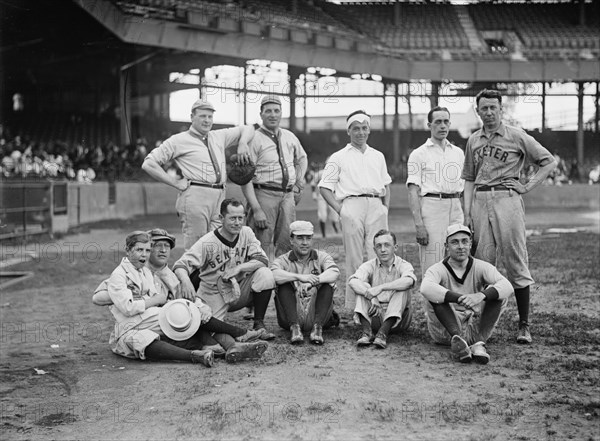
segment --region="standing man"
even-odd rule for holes
[[[181,293],[183,297],[192,300],[197,296],[211,307],[214,317],[224,321],[227,312],[239,310],[252,304],[254,305],[254,330],[265,329],[264,318],[275,283],[272,272],[268,269],[268,259],[259,242],[250,228],[244,225],[245,211],[242,203],[234,199],[225,199],[221,204],[221,227],[208,233],[201,238],[188,250],[181,257],[174,265],[173,270],[181,283]],[[195,270],[199,270],[200,283],[197,293],[189,277]],[[274,334],[265,331],[261,335],[262,339],[269,340],[275,338]]]
[[[460,362],[469,362],[473,359],[480,364],[487,364],[490,358],[485,347],[486,341],[490,338],[510,295],[513,291],[511,284],[493,265],[470,256],[471,244],[471,232],[467,226],[454,224],[447,228],[445,244],[448,252],[448,257],[430,267],[424,276],[421,286],[421,293],[427,301],[426,314],[429,333],[436,344],[450,345],[453,353]]]
[[[298,138],[290,131],[279,127],[281,119],[281,99],[276,96],[267,96],[262,99],[260,115],[263,123],[258,129],[250,145],[250,161],[256,165],[256,173],[252,181],[242,187],[243,193],[248,202],[248,225],[254,230],[264,249],[270,257],[279,256],[290,249],[290,239],[289,226],[296,218],[295,206],[299,203],[304,187],[303,178],[307,169],[307,156]]]
[[[323,175],[318,186],[323,197],[332,208],[340,215],[346,260],[346,277],[352,275],[363,261],[363,255],[365,248],[369,259],[375,258],[375,254],[371,246],[376,231],[388,228],[388,214],[390,199],[390,188],[391,178],[388,173],[384,155],[366,144],[370,131],[370,116],[360,109],[350,114],[347,119],[347,132],[351,140],[345,147],[332,154],[325,166]],[[355,292],[346,283],[345,300],[345,307],[354,311],[356,304]]]
[[[219,216],[219,206],[225,196],[226,171],[225,149],[238,143],[238,163],[248,163],[248,144],[255,134],[252,126],[243,126],[212,131],[214,108],[208,101],[198,100],[193,104],[191,111],[191,125],[189,130],[172,136],[147,155],[141,167],[153,178],[179,190],[176,206],[177,214],[181,222],[185,250],[189,249],[199,238],[220,225]],[[184,176],[180,179],[168,174],[162,167],[173,160]]]
[[[444,239],[447,227],[452,224],[460,224],[464,222],[460,198],[464,187],[464,182],[461,177],[464,160],[464,154],[461,149],[451,144],[447,139],[450,128],[450,113],[447,108],[438,106],[431,109],[428,114],[428,126],[430,130],[431,136],[425,143],[411,153],[408,160],[408,175],[407,180],[409,204],[415,224],[420,252],[421,274],[424,275],[430,266],[444,258]]]
[[[411,289],[417,281],[412,265],[395,254],[397,250],[397,243],[396,236],[388,230],[381,230],[374,235],[373,246],[377,257],[362,264],[349,279],[348,284],[357,296],[357,303],[355,311],[355,321],[360,323],[363,331],[357,342],[357,346],[367,346],[372,343],[377,347],[384,350],[387,346],[387,338],[390,332],[397,333],[407,330],[412,320],[411,299]],[[373,339],[373,331],[377,333]]]
[[[336,287],[335,282],[339,276],[339,269],[331,256],[323,251],[317,250],[312,247],[314,228],[312,223],[305,221],[295,221],[290,225],[291,243],[292,250],[278,257],[270,266],[277,286],[276,291],[275,303],[278,321],[281,327],[291,331],[291,344],[303,343],[304,339],[302,331],[310,332],[310,341],[315,344],[323,344],[322,328],[333,317],[333,298]]]
[[[497,251],[499,251],[509,280],[514,288],[519,317],[518,343],[531,343],[529,323],[530,285],[534,283],[528,268],[524,206],[521,195],[527,193],[544,181],[556,166],[556,162],[551,153],[521,129],[502,124],[502,95],[496,90],[483,89],[476,97],[477,112],[483,123],[483,127],[471,135],[467,143],[462,177],[465,181],[464,203],[466,224],[474,229],[475,257],[479,258],[496,265]],[[519,180],[520,174],[527,159],[540,168],[524,185]]]

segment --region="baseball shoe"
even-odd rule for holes
[[[486,364],[490,361],[490,357],[486,350],[484,341],[479,341],[469,347],[471,352],[473,360],[480,364]]]
[[[323,345],[324,341],[322,334],[322,327],[321,325],[315,324],[312,329],[310,335],[310,341],[314,344],[319,345]]]
[[[464,363],[468,363],[471,361],[472,357],[471,351],[466,341],[458,335],[454,335],[451,340],[451,350],[454,355],[460,362]]]
[[[257,359],[261,357],[268,347],[268,343],[261,341],[246,343],[237,343],[226,352],[225,358],[226,362],[231,363],[235,363],[239,362],[243,360],[252,359]]]
[[[532,343],[532,339],[529,328],[529,324],[526,322],[520,322],[519,327],[518,334],[516,339],[517,343],[522,344],[530,344]]]
[[[373,343],[377,348],[381,349],[385,349],[387,346],[387,335],[381,332],[378,332],[373,342]]]
[[[253,329],[256,330],[262,329],[264,330],[262,334],[259,338],[261,340],[271,340],[275,339],[276,335],[267,331],[263,321],[261,320],[255,320],[254,323]]]
[[[214,354],[214,358],[224,358],[226,353],[225,349],[219,344],[216,344],[212,345],[206,345],[202,347],[202,350],[212,350],[213,354]]]
[[[251,342],[260,339],[261,336],[266,332],[266,328],[261,328],[259,329],[247,330],[246,333],[241,336],[237,337],[235,337],[235,341],[241,343]]]
[[[214,363],[214,355],[213,351],[209,349],[210,350],[195,350],[191,351],[191,363],[200,363],[207,367],[212,367]]]
[[[373,341],[373,337],[372,333],[366,332],[364,330],[360,338],[356,341],[357,346],[370,346]]]
[[[293,324],[290,326],[291,334],[291,344],[300,344],[304,342],[304,337],[303,335],[299,324]]]

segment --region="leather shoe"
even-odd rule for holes
[[[235,363],[243,360],[250,359],[256,359],[261,357],[268,347],[268,343],[261,341],[249,343],[237,343],[226,352],[225,358],[226,362],[231,363]]]
[[[299,324],[293,324],[290,326],[291,334],[291,342],[292,344],[296,344],[303,343],[304,339],[301,329]]]
[[[320,345],[323,344],[324,340],[322,334],[322,326],[317,324],[315,324],[312,329],[311,333],[310,334],[310,341],[314,344]]]
[[[212,367],[214,363],[214,355],[213,351],[209,349],[210,350],[195,350],[191,351],[191,363],[200,363],[207,367]]]

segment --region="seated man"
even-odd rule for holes
[[[270,266],[277,286],[276,290],[275,305],[279,324],[282,328],[291,330],[291,343],[295,344],[304,342],[302,330],[306,332],[310,331],[310,341],[315,344],[323,344],[322,328],[333,317],[333,299],[335,287],[335,282],[339,276],[339,271],[338,267],[330,255],[325,252],[312,248],[314,228],[312,223],[304,221],[295,221],[290,224],[290,239],[292,250],[278,257]]]
[[[492,334],[509,297],[513,292],[512,284],[499,273],[493,265],[470,256],[472,238],[470,229],[464,225],[456,224],[447,228],[445,245],[448,257],[430,267],[423,278],[420,291],[427,301],[427,320],[429,333],[436,344],[450,345],[452,353],[462,362],[469,362],[473,359],[482,364],[488,363],[490,358],[485,348],[485,343]]]
[[[367,346],[373,343],[377,348],[385,349],[387,345],[387,338],[390,332],[398,333],[407,329],[412,320],[411,299],[411,289],[417,281],[412,265],[395,254],[397,247],[396,236],[390,231],[382,229],[375,234],[373,241],[375,253],[377,257],[362,264],[349,279],[349,285],[356,295],[355,322],[361,323],[363,332],[357,342],[357,346]],[[373,332],[378,333],[373,340]]]
[[[193,299],[196,295],[211,307],[214,317],[223,321],[227,312],[239,310],[250,305],[254,305],[254,330],[263,329],[260,339],[267,340],[275,338],[274,334],[266,332],[264,318],[275,283],[272,272],[268,268],[268,259],[259,242],[251,229],[244,225],[245,209],[241,202],[235,199],[225,199],[220,206],[221,227],[204,235],[175,263],[173,269],[181,284],[181,293],[184,298]],[[199,270],[200,283],[197,294],[189,277],[195,270]]]
[[[247,359],[257,358],[268,348],[264,343],[254,342],[263,332],[245,330],[236,326],[225,323],[213,318],[211,309],[199,299],[195,299],[195,304],[201,312],[203,323],[194,337],[183,341],[174,341],[161,333],[162,340],[183,348],[191,350],[211,350],[215,356],[223,356],[229,362],[235,362]],[[156,292],[170,301],[178,297],[179,281],[173,272],[169,269],[167,264],[170,257],[171,249],[175,247],[175,237],[171,235],[164,229],[155,228],[147,232],[151,242],[150,253],[145,263],[145,267],[151,271]],[[93,297],[93,302],[98,305],[113,305],[108,289],[109,278],[100,284]],[[225,336],[220,344],[212,337],[211,332],[215,332]]]

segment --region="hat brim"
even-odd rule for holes
[[[175,247],[175,241],[173,238],[166,236],[151,236],[151,241],[154,242],[161,240],[165,240],[169,242],[170,246],[171,249]]]
[[[177,299],[166,303],[165,305],[160,308],[158,319],[160,327],[164,334],[169,338],[176,341],[182,341],[190,339],[198,330],[201,324],[201,315],[197,306],[193,303],[186,299]],[[187,304],[192,316],[192,322],[189,328],[184,331],[178,331],[172,328],[166,317],[166,311],[176,303],[183,303]]]

